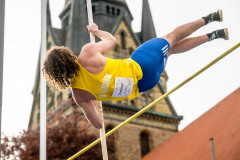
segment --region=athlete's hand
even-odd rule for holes
[[[89,34],[91,32],[95,37],[96,31],[98,31],[98,26],[94,23],[90,25],[88,25],[86,26],[88,30]]]

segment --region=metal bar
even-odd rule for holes
[[[88,20],[90,26],[93,22],[93,20],[92,7],[91,0],[86,0],[87,6],[88,16]],[[92,35],[92,33],[90,33],[90,41],[93,43],[95,43],[95,36]]]
[[[213,160],[215,160],[215,156],[214,145],[213,140],[215,139],[211,138],[210,139],[212,150]]]
[[[103,124],[101,129],[100,130],[100,137],[101,141],[102,151],[103,160],[108,160],[107,146],[106,143],[105,131],[104,120],[102,105],[102,103],[100,100],[99,104],[100,102],[100,107],[99,109],[101,112],[103,119]],[[90,26],[93,22],[93,20],[92,7],[91,0],[86,0],[87,5],[88,19],[89,24]],[[90,31],[90,39],[91,43],[95,43],[95,37]]]
[[[40,68],[40,70],[40,109],[40,160],[44,160],[48,159],[46,157],[46,82]],[[47,13],[46,7],[47,5],[46,0],[41,0],[41,61],[42,61],[45,55],[46,51],[46,26],[47,28],[46,19],[46,11]],[[42,67],[42,62],[41,64],[41,69]]]
[[[240,46],[240,42],[239,42],[231,48],[225,52],[217,58],[204,67],[194,74],[178,85],[174,88],[169,91],[163,95],[147,106],[120,124],[106,134],[104,135],[107,137],[112,134],[125,125],[142,114],[153,106],[158,102],[165,98],[172,93],[184,85],[197,76],[208,68],[210,67],[217,62],[223,58],[234,50]],[[68,159],[69,160],[70,160],[74,159],[88,150],[94,146],[101,141],[99,140],[101,139],[97,139],[89,145],[87,146],[83,149]]]
[[[2,100],[3,84],[3,66],[4,50],[4,33],[5,11],[5,0],[1,0],[0,3],[0,139],[1,137],[1,128],[2,112]],[[1,153],[1,144],[0,146],[0,155]]]
[[[99,100],[100,105],[99,109],[103,118],[103,124],[101,129],[100,130],[100,137],[101,141],[102,151],[103,160],[108,160],[107,146],[106,142],[105,131],[104,119],[102,106],[102,102],[100,101]]]

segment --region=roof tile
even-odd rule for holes
[[[213,159],[212,154],[211,144],[209,139],[212,137],[214,138],[214,143],[215,155],[217,160],[240,160],[240,101],[240,87],[237,90],[227,97],[192,123],[184,129],[177,133],[163,144],[158,147],[148,154],[141,160],[204,160],[208,160]]]

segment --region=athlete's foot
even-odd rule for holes
[[[220,23],[223,19],[223,17],[222,10],[218,10],[217,12],[211,13],[208,15],[204,17],[201,17],[205,20],[205,24],[207,24],[214,21],[219,21]]]
[[[228,29],[226,28],[222,29],[220,29],[207,34],[207,35],[209,39],[209,41],[219,38],[224,38],[222,39],[228,40],[229,38]]]

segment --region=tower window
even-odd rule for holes
[[[109,15],[110,13],[110,7],[108,6],[106,6],[106,11]]]
[[[150,150],[149,137],[147,133],[143,132],[140,134],[140,138],[141,152],[141,157],[145,156],[146,154],[150,152]]]
[[[94,4],[92,7],[92,12],[95,13],[96,11],[96,6]]]
[[[115,15],[119,16],[121,11],[120,11],[119,7],[117,10],[115,7],[111,7],[107,5],[106,8],[106,12],[107,14],[117,16]]]
[[[117,16],[121,15],[120,14],[120,9],[117,9]]]
[[[114,7],[112,7],[112,15],[113,15],[117,14],[114,12],[116,11]]]

